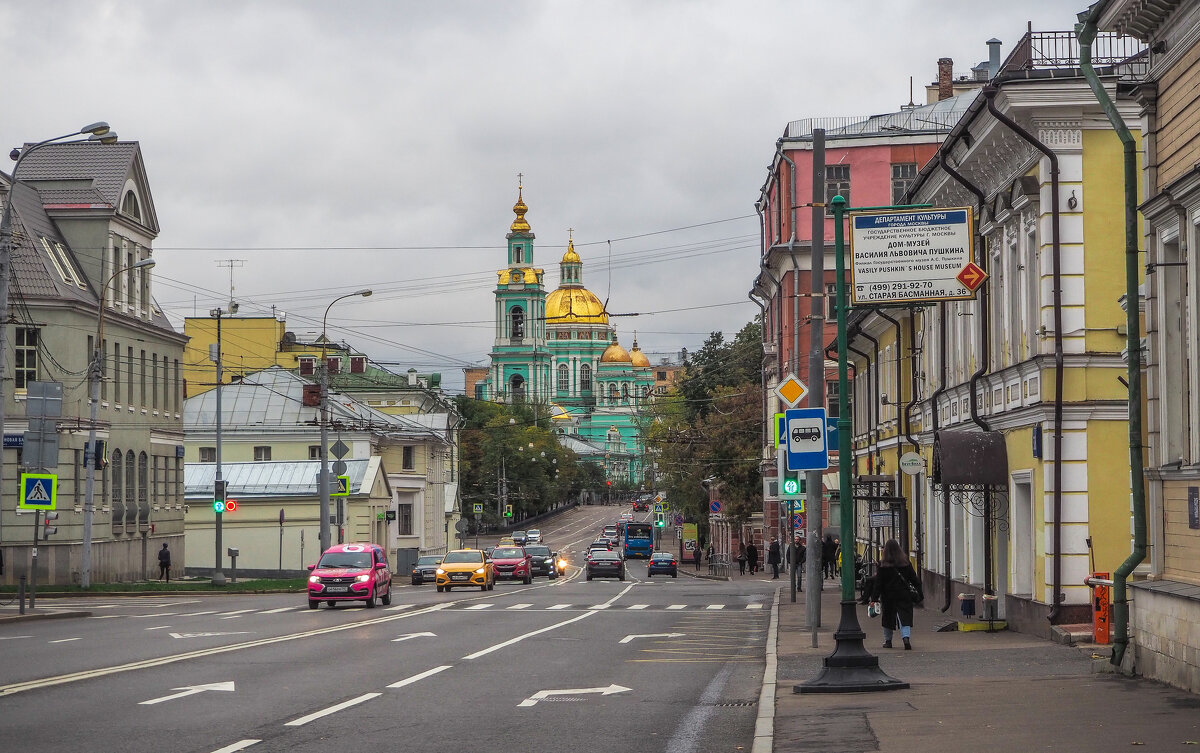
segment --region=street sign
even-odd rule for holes
[[[350,449],[343,441],[339,440],[329,448],[329,453],[333,455],[336,458],[340,459],[345,457],[345,455],[349,453]]]
[[[973,253],[972,209],[960,207],[955,208],[859,213],[851,213],[850,256],[851,305],[882,305],[972,299],[984,276],[978,266],[971,272]],[[959,278],[965,274],[970,283]]]
[[[340,475],[335,477],[335,481],[330,492],[330,496],[349,496],[349,479],[348,475]]]
[[[43,510],[56,510],[57,492],[57,474],[45,474],[23,473],[20,477],[21,496],[18,502],[18,507],[22,509]]]
[[[720,501],[714,500],[710,502],[709,507],[711,513],[720,513],[722,509],[722,505]]]
[[[918,453],[909,451],[903,454],[899,461],[900,468],[905,474],[912,475],[916,475],[920,473],[924,470],[924,460]]]
[[[347,473],[347,464],[342,460],[337,460],[330,465],[331,472],[335,475],[342,475]]]
[[[792,523],[794,529],[798,529],[805,528],[805,514],[802,513],[792,514]]]
[[[483,503],[473,503],[473,514],[483,514]]]
[[[968,262],[955,278],[961,283],[970,291],[973,292],[979,288],[988,276],[984,270],[972,262]]]
[[[790,407],[794,406],[800,402],[807,394],[808,390],[807,386],[793,375],[789,373],[775,388],[775,393],[784,403]]]
[[[673,523],[675,526],[679,526],[683,525],[684,521],[684,517],[680,514],[676,514],[673,519]]]
[[[829,466],[826,439],[827,417],[825,408],[807,408],[786,410],[787,460],[787,467],[789,471],[812,470],[824,470]]]
[[[656,503],[653,507],[653,512],[657,514],[663,512],[663,507],[661,503]]]
[[[469,527],[469,523],[465,520],[460,518],[455,524],[455,528],[457,532],[462,533],[466,532]]]
[[[872,528],[884,528],[893,526],[893,517],[892,512],[888,510],[882,511],[871,511],[869,514],[869,526]]]

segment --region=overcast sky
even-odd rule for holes
[[[140,142],[162,231],[155,243],[155,297],[174,322],[228,301],[231,271],[241,314],[284,310],[289,329],[312,336],[332,298],[368,286],[375,296],[339,302],[330,314],[330,334],[400,370],[441,371],[448,386],[461,388],[463,366],[485,365],[492,342],[494,271],[500,268],[521,172],[538,263],[552,291],[570,227],[584,262],[584,283],[617,313],[622,345],[636,337],[653,360],[699,346],[713,330],[730,337],[759,311],[746,296],[758,267],[759,232],[754,206],[777,140],[791,119],[890,112],[908,101],[910,76],[915,78],[918,103],[940,57],[953,57],[957,76],[987,57],[986,40],[998,36],[1006,56],[1031,21],[1035,30],[1069,29],[1086,1],[879,0],[822,4],[806,0],[528,2],[428,0],[408,2],[6,0],[0,4],[0,70],[4,71],[0,147],[52,137],[97,120],[108,120],[123,139]]]

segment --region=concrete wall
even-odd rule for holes
[[[1132,619],[1135,666],[1137,674],[1200,694],[1200,586],[1166,581],[1131,583]]]

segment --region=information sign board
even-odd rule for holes
[[[851,214],[850,255],[851,305],[883,305],[971,299],[986,275],[972,263],[973,245],[972,210],[968,208],[937,209],[860,213]],[[965,270],[965,280],[960,278]]]

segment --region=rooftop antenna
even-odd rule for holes
[[[228,311],[230,315],[236,314],[236,304],[234,300],[234,268],[239,268],[244,266],[246,260],[242,259],[229,259],[225,260],[217,260],[218,267],[229,267],[230,280],[229,287],[230,291]]]

